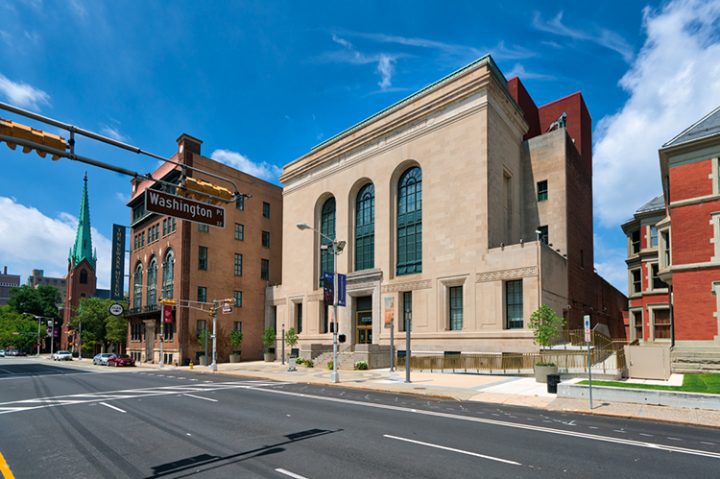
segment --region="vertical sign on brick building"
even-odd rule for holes
[[[124,273],[125,269],[124,265],[125,253],[126,227],[121,225],[113,224],[112,237],[112,254],[111,277],[111,298],[117,300],[122,300],[124,296]]]

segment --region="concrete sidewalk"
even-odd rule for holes
[[[411,372],[411,383],[405,383],[405,370],[391,372],[387,369],[361,371],[339,370],[340,386],[382,392],[409,394],[467,401],[474,401],[539,408],[551,410],[679,423],[698,426],[720,427],[720,411],[716,411],[612,402],[595,402],[592,411],[585,399],[557,398],[555,394],[549,394],[545,384],[537,383],[534,378],[528,377],[441,373]],[[252,362],[218,364],[218,372],[223,374],[255,377],[287,382],[332,385],[328,369],[299,366],[292,372],[278,361],[271,363],[256,361]],[[207,366],[195,366],[191,372],[213,374]],[[166,370],[188,371],[189,367],[174,367],[165,366]],[[137,364],[141,367],[157,368],[157,365]]]

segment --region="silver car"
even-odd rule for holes
[[[108,364],[108,360],[116,356],[114,353],[101,353],[94,356],[93,360],[93,364],[96,365],[100,365],[107,366]]]
[[[63,350],[55,352],[52,356],[52,359],[55,361],[68,360],[72,361],[72,354],[68,351]]]

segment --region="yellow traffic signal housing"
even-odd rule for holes
[[[162,304],[176,305],[177,303],[177,301],[173,299],[161,299],[160,302]]]
[[[57,150],[66,151],[68,148],[68,143],[63,137],[8,120],[0,118],[0,135],[16,138],[20,140],[25,140]],[[11,149],[15,151],[17,144],[7,140],[7,146]],[[36,153],[43,158],[48,154],[45,151],[36,149]],[[27,146],[23,146],[23,153],[28,153],[34,148]],[[58,160],[60,156],[52,154],[52,160]]]
[[[184,181],[178,189],[178,193],[182,196],[189,197],[201,200],[207,199],[208,195],[218,198],[224,201],[232,201],[235,195],[228,189],[208,182],[189,177],[184,179]],[[216,199],[211,197],[211,201]]]

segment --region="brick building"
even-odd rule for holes
[[[209,304],[215,299],[232,299],[235,305],[231,314],[218,313],[218,362],[226,362],[231,351],[229,336],[233,329],[243,330],[242,359],[259,359],[262,355],[262,336],[266,286],[279,283],[281,274],[282,212],[282,190],[276,186],[201,155],[201,141],[184,134],[177,139],[178,151],[170,160],[231,180],[242,193],[250,196],[225,206],[225,228],[215,228],[145,211],[145,194],[149,187],[174,193],[174,188],[161,184],[157,180],[177,185],[183,175],[225,186],[229,185],[209,176],[166,161],[152,175],[155,181],[132,182],[132,198],[127,205],[131,208],[129,306],[126,315],[128,322],[128,353],[140,361],[160,362],[160,299],[176,299],[173,323],[163,327],[163,363],[197,362],[204,348],[198,339],[201,330],[212,327]]]
[[[9,294],[11,289],[16,288],[20,286],[20,275],[8,274],[7,266],[4,266],[3,271],[0,275],[0,306],[8,304]]]
[[[673,367],[678,370],[715,364],[716,369],[720,363],[720,123],[719,107],[664,145],[659,151],[661,174],[665,201],[666,217],[658,224],[659,276],[670,285],[672,298],[671,315],[672,321]]]
[[[627,237],[628,294],[629,308],[625,315],[627,332],[627,337],[632,341],[660,343],[670,343],[671,337],[669,285],[659,277],[659,259],[658,248],[659,242],[658,223],[665,218],[665,210],[664,197],[660,195],[640,207],[634,214],[633,218],[621,226]]]
[[[347,274],[347,307],[339,308],[339,332],[347,336],[343,352],[377,351],[390,345],[390,333],[384,322],[387,313],[394,315],[396,346],[403,350],[403,319],[412,317],[414,349],[420,353],[528,351],[536,350],[527,319],[542,302],[567,318],[570,328],[581,328],[583,314],[591,314],[593,324],[613,336],[624,336],[622,312],[627,298],[597,275],[593,269],[592,178],[592,123],[580,92],[538,108],[518,78],[507,81],[489,55],[476,61],[327,140],[284,167],[284,243],[282,284],[268,291],[268,324],[294,326],[299,332],[302,355],[313,355],[328,348],[332,340],[319,281],[322,272],[332,272],[332,258],[321,246],[320,236],[294,227],[303,222],[327,236],[348,242],[338,261],[338,272]]]

